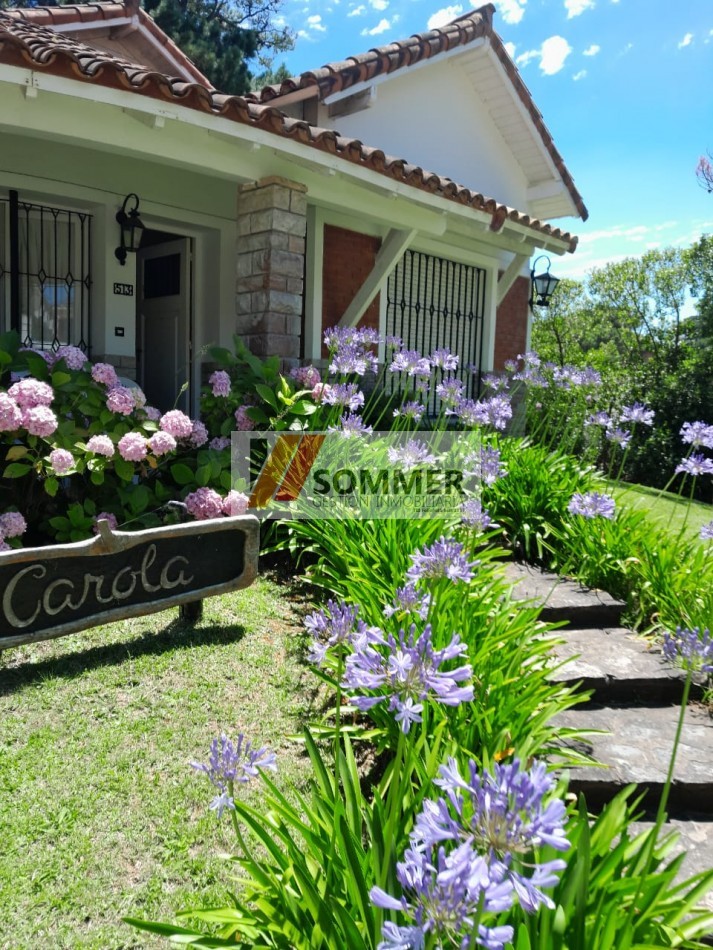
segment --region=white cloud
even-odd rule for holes
[[[362,4],[347,12],[347,16],[349,17],[362,16],[366,11],[366,7]]]
[[[366,36],[373,36],[378,35],[390,29],[391,27],[391,21],[385,18],[383,18],[376,26],[371,29],[365,29],[361,31],[361,35]]]
[[[561,36],[555,35],[544,41],[541,48],[540,68],[544,75],[553,75],[560,71],[563,67],[566,59],[572,50],[568,42]]]
[[[387,9],[389,5],[389,0],[369,0],[371,7],[375,10],[379,11],[383,11]]]
[[[517,65],[523,67],[527,66],[530,61],[541,56],[541,49],[533,49],[525,52],[516,57],[516,61]]]
[[[515,43],[509,42],[504,43],[504,47],[511,59],[515,60],[515,52],[516,48]]]
[[[574,74],[573,79],[574,81],[578,81],[586,77],[587,73],[587,70],[581,70]]]
[[[693,37],[693,33],[687,32],[678,44],[678,49],[684,48],[688,46],[692,43]]]
[[[306,21],[309,27],[313,30],[320,32],[326,32],[326,28],[323,24],[320,15],[313,15],[308,17]]]
[[[587,49],[583,51],[583,55],[589,57],[594,56],[600,52],[601,47],[596,44],[591,44]]]
[[[496,0],[496,4],[504,22],[508,24],[516,24],[520,22],[524,15],[527,0]]]
[[[430,30],[441,27],[450,22],[463,12],[463,6],[460,4],[455,4],[438,10],[430,16],[427,22],[427,29]]]
[[[567,19],[580,15],[588,9],[595,7],[595,0],[564,0],[564,5],[567,12]]]

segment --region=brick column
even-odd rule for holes
[[[236,261],[237,270],[236,329],[248,347],[256,356],[265,357],[275,354],[281,357],[284,367],[290,368],[299,362],[302,329],[303,287],[306,225],[306,187],[274,176],[243,186],[239,189],[237,214],[238,238]]]

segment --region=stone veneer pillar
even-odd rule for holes
[[[285,368],[298,365],[301,347],[306,220],[306,186],[276,177],[271,177],[239,188],[237,215],[238,235],[237,242],[236,329],[252,353],[262,358],[273,355],[279,355]]]

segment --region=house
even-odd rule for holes
[[[526,348],[529,330],[528,260],[537,249],[553,256],[575,250],[576,239],[546,219],[588,213],[528,91],[493,27],[493,6],[488,4],[444,26],[321,68],[244,98],[218,92],[136,4],[129,1],[9,10],[0,14],[0,124],[3,128],[0,185],[0,325],[18,328],[29,346],[50,347],[70,342],[136,378],[158,407],[172,406],[183,381],[190,385],[184,404],[195,409],[205,345],[230,343],[236,331],[257,355],[279,354],[286,366],[322,358],[322,329],[335,324],[376,326],[424,352],[445,344],[461,355],[461,370],[472,392],[482,374]],[[139,252],[122,255],[117,211],[136,212],[144,226]]]

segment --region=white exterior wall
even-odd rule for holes
[[[350,115],[341,115],[329,120],[329,125],[343,135],[357,138],[371,145],[376,145],[388,155],[397,156],[518,209],[526,210],[528,203],[526,178],[465,72],[454,58],[441,63],[431,63],[428,68],[406,70],[374,86],[375,98],[372,105]]]

